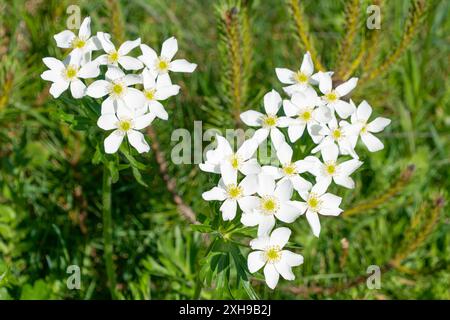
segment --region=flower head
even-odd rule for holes
[[[192,73],[196,68],[198,64],[191,63],[184,59],[172,60],[178,50],[178,44],[174,36],[164,41],[161,50],[161,54],[159,55],[151,48],[145,44],[141,44],[142,55],[137,58],[142,61],[149,70],[160,78],[159,80],[162,85],[171,85],[171,80],[168,72],[183,72]]]
[[[98,32],[97,37],[100,42],[105,54],[101,55],[95,60],[98,64],[103,65],[121,66],[126,70],[138,70],[143,68],[143,63],[136,58],[127,55],[129,52],[141,44],[140,38],[133,41],[126,41],[116,50],[115,45],[110,41],[111,37],[108,33]]]
[[[370,152],[375,152],[380,150],[384,148],[383,143],[377,138],[372,134],[380,132],[385,129],[384,128],[390,124],[391,120],[383,117],[378,117],[369,123],[368,120],[372,112],[372,108],[366,101],[362,101],[356,110],[356,111],[351,117],[351,123],[359,128],[359,135],[362,141],[366,146]],[[353,104],[352,100],[349,102]]]
[[[251,241],[250,245],[253,250],[248,256],[248,268],[251,273],[257,272],[259,270],[264,266],[264,274],[267,285],[272,289],[276,287],[280,275],[287,280],[294,280],[295,276],[292,272],[292,267],[301,265],[303,262],[303,256],[299,255],[287,250],[282,250],[287,243],[291,234],[291,230],[282,226],[272,231],[270,235],[263,235]]]

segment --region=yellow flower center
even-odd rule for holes
[[[231,184],[227,186],[226,190],[229,197],[230,198],[235,199],[240,198],[243,193],[243,191],[241,187],[236,185],[237,184]]]
[[[363,133],[367,133],[367,125],[365,122],[361,128],[360,132]]]
[[[146,90],[144,91],[144,95],[147,100],[154,100],[155,98],[155,92],[156,90],[154,89],[150,89],[152,90]]]
[[[109,63],[116,63],[118,61],[119,57],[119,55],[117,51],[113,51],[109,53],[108,58]]]
[[[124,89],[122,84],[118,83],[117,83],[113,84],[113,85],[111,89],[111,93],[117,96],[119,96],[123,93]]]
[[[333,91],[334,92],[331,92],[327,94],[326,93],[326,98],[329,102],[333,102],[337,100],[338,98],[337,94]]]
[[[76,67],[72,65],[70,65],[66,67],[65,74],[66,78],[71,80],[72,79],[76,77],[78,71]]]
[[[284,165],[282,169],[285,174],[285,175],[290,176],[295,175],[297,172],[297,170],[294,164],[290,163],[291,164]]]
[[[75,38],[72,42],[72,48],[82,48],[85,46],[86,42],[83,40],[77,37],[78,38]]]
[[[132,125],[131,120],[120,120],[117,126],[119,130],[125,132],[129,131],[132,127]]]
[[[167,72],[167,71],[169,67],[169,62],[165,59],[160,57],[157,62],[156,65],[157,69],[161,72]]]
[[[335,163],[327,163],[325,167],[326,173],[330,174],[328,175],[334,175],[332,174],[336,173],[336,167]]]
[[[261,200],[261,210],[266,214],[273,214],[279,209],[279,205],[277,200],[276,198],[271,196],[266,196],[268,197],[263,197]]]
[[[238,155],[234,154],[230,157],[230,159],[229,160],[231,165],[234,169],[238,169],[240,165],[241,160],[240,159]]]
[[[299,83],[307,83],[309,79],[307,75],[300,71],[299,71],[295,74],[294,79],[295,81]]]
[[[268,127],[272,127],[276,125],[277,121],[277,117],[274,115],[266,115],[268,116],[264,116],[263,121],[263,126]]]
[[[312,118],[312,114],[311,110],[306,110],[304,111],[303,111],[298,115],[299,119],[304,120],[302,121],[307,122],[311,120]]]
[[[281,257],[281,250],[279,246],[269,246],[265,251],[265,260],[269,263],[274,263],[280,261]]]
[[[334,129],[332,132],[332,138],[335,140],[340,140],[338,139],[342,138],[342,133],[340,129]]]
[[[311,194],[308,199],[307,202],[307,204],[310,209],[314,211],[318,211],[320,207],[321,203],[320,199],[314,194]]]

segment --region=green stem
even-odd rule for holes
[[[106,268],[109,289],[111,294],[112,299],[116,299],[117,297],[115,289],[116,287],[116,281],[114,269],[113,258],[112,226],[111,205],[111,192],[112,180],[108,169],[106,165],[104,165],[103,174],[102,200],[103,206],[102,210],[103,222],[103,229],[104,251],[104,257]]]

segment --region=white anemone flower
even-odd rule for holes
[[[151,48],[145,44],[141,44],[142,55],[137,58],[142,61],[151,72],[159,76],[162,85],[169,85],[172,83],[168,72],[182,72],[191,73],[197,68],[197,64],[188,62],[187,60],[183,59],[172,60],[178,50],[178,45],[175,37],[171,37],[162,43],[161,54],[159,55]]]
[[[258,143],[254,139],[249,139],[243,142],[236,152],[234,152],[228,140],[222,136],[216,134],[217,147],[206,152],[206,162],[198,165],[202,171],[214,173],[220,173],[220,167],[228,164],[230,166],[236,171],[238,171],[245,175],[258,174],[261,169],[257,161],[253,156],[258,147]]]
[[[323,184],[315,184],[309,192],[299,192],[300,196],[306,202],[295,202],[302,215],[306,210],[306,218],[312,229],[313,233],[318,238],[320,233],[321,228],[319,219],[319,215],[332,216],[338,216],[343,210],[339,208],[342,198],[337,196],[330,193],[326,193],[326,189]]]
[[[265,174],[258,174],[258,185],[257,194],[260,196],[253,198],[252,203],[248,203],[251,210],[244,211],[241,217],[241,222],[243,225],[252,227],[258,225],[258,236],[269,233],[275,225],[276,219],[286,223],[293,223],[302,213],[300,209],[300,201],[290,201],[293,193],[293,188],[291,182],[287,180],[275,185],[275,180],[272,176]]]
[[[358,136],[358,127],[350,124],[347,121],[341,120],[338,126],[336,118],[332,118],[328,124],[323,126],[319,126],[315,125],[312,128],[313,132],[317,132],[318,135],[322,136],[320,142],[312,151],[313,154],[321,150],[329,144],[337,144],[339,147],[340,154],[345,155],[350,155],[354,158],[358,159],[359,158],[354,149],[355,148]]]
[[[150,113],[152,113],[157,117],[164,120],[168,120],[168,114],[163,105],[158,101],[164,100],[179,93],[180,87],[177,85],[161,85],[160,81],[157,80],[154,74],[150,72],[146,67],[142,73],[143,85],[144,88],[143,93],[145,97],[146,107]]]
[[[99,80],[95,81],[88,87],[86,92],[89,97],[98,98],[108,95],[108,97],[102,102],[101,109],[101,114],[116,113],[119,107],[125,105],[133,109],[143,108],[145,105],[145,99],[144,95],[140,90],[130,87],[135,84],[142,83],[142,78],[140,75],[126,74],[119,68],[114,66],[109,66],[105,76],[106,80]]]
[[[284,84],[290,85],[285,87],[283,89],[288,95],[292,95],[295,92],[303,91],[308,88],[311,88],[311,84],[316,84],[317,82],[312,77],[314,70],[314,66],[309,52],[304,54],[302,63],[300,69],[297,71],[293,71],[286,68],[277,68],[275,69],[278,79]]]
[[[270,235],[264,235],[255,239],[250,242],[250,245],[253,250],[248,256],[247,260],[249,272],[254,273],[264,267],[265,280],[270,289],[274,289],[278,282],[280,274],[285,280],[294,280],[295,276],[292,271],[292,267],[298,266],[302,264],[304,260],[303,256],[292,252],[288,250],[282,250],[287,243],[291,234],[291,230],[285,227],[281,227],[272,231]]]
[[[252,203],[255,202],[256,197],[252,196],[256,191],[257,187],[257,175],[248,175],[237,185],[237,172],[228,166],[221,167],[221,178],[217,187],[212,188],[211,190],[207,191],[202,194],[203,199],[207,201],[215,200],[223,202],[220,208],[223,220],[227,221],[235,219],[238,204],[242,211],[248,211],[252,207]]]
[[[372,112],[372,108],[366,101],[362,101],[356,110],[356,111],[351,117],[351,123],[355,125],[360,127],[359,134],[363,143],[364,143],[370,152],[375,152],[380,150],[384,148],[383,143],[376,137],[371,133],[377,133],[382,131],[387,126],[391,123],[391,120],[383,117],[378,117],[372,121],[368,123],[368,120]],[[352,101],[349,102],[353,103]]]
[[[339,163],[337,161],[339,153],[338,147],[334,144],[329,144],[321,150],[323,164],[318,158],[313,156],[309,156],[304,159],[304,167],[316,177],[316,183],[326,190],[333,180],[338,185],[351,189],[355,187],[355,181],[349,176],[362,165],[362,162],[356,159],[353,159]]]
[[[76,53],[79,52],[82,58],[81,64],[84,64],[90,62],[91,56],[91,51],[98,50],[102,47],[96,36],[91,36],[91,31],[90,27],[91,19],[90,17],[86,17],[83,21],[79,29],[78,35],[75,35],[71,30],[65,30],[53,36],[58,47],[63,48],[73,48],[72,53]]]
[[[127,55],[130,51],[137,47],[141,44],[141,38],[131,41],[126,41],[116,50],[115,45],[110,41],[111,37],[109,33],[97,32],[97,37],[101,44],[105,54],[99,56],[95,61],[101,65],[120,66],[127,70],[139,70],[143,68],[143,63],[136,58]]]
[[[139,153],[148,152],[150,148],[142,133],[138,131],[149,126],[154,119],[154,115],[148,113],[146,114],[131,109],[121,105],[117,111],[117,115],[114,113],[110,113],[102,114],[97,121],[97,125],[104,130],[114,130],[104,141],[104,148],[106,153],[111,154],[117,152],[125,136],[126,136],[129,142]]]
[[[288,135],[291,142],[296,142],[303,135],[305,128],[306,128],[310,136],[315,143],[319,142],[321,138],[317,131],[313,131],[312,129],[314,125],[323,125],[331,120],[331,112],[329,108],[323,105],[322,101],[318,96],[315,90],[310,88],[301,92],[297,92],[293,94],[290,100],[283,100],[283,106],[286,116],[291,118],[288,128]]]
[[[304,166],[304,160],[301,160],[293,162],[292,161],[293,150],[286,142],[279,147],[277,151],[277,156],[281,163],[281,167],[269,166],[262,166],[262,172],[270,175],[276,180],[280,179],[278,183],[282,183],[283,181],[287,180],[291,182],[294,189],[298,191],[304,190],[308,190],[312,187],[311,183],[300,176],[299,174],[306,172],[307,167]]]
[[[355,111],[355,107],[349,103],[340,99],[353,90],[357,86],[358,78],[354,77],[339,85],[334,89],[332,87],[332,79],[330,73],[324,72],[319,72],[313,77],[319,81],[319,88],[323,95],[322,99],[324,101],[334,114],[335,110],[339,117],[344,119],[348,117]]]
[[[43,58],[43,63],[51,70],[44,71],[41,75],[42,79],[53,82],[50,88],[50,93],[54,98],[58,98],[62,93],[70,87],[70,90],[73,97],[77,99],[81,98],[85,95],[86,87],[84,83],[80,79],[96,78],[100,72],[98,65],[94,62],[89,62],[80,67],[81,57],[81,53],[75,52],[67,57],[64,62],[52,57]]]
[[[282,101],[281,97],[277,91],[273,90],[265,94],[264,99],[264,107],[266,114],[261,113],[253,110],[244,111],[240,116],[241,120],[248,126],[257,127],[261,127],[256,130],[253,137],[260,143],[266,140],[270,133],[271,140],[276,149],[285,139],[283,133],[278,129],[280,128],[287,127],[289,123],[289,118],[284,116],[278,118],[277,114],[280,108]]]

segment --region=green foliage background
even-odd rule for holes
[[[319,239],[314,238],[304,218],[300,217],[293,225],[292,245],[306,258],[303,266],[294,269],[297,278],[293,283],[282,280],[274,292],[261,283],[262,275],[248,277],[244,258],[248,252],[247,244],[252,231],[243,231],[230,239],[225,235],[227,226],[217,226],[218,207],[201,201],[201,193],[214,184],[213,177],[200,171],[196,165],[168,165],[168,175],[176,180],[176,189],[170,193],[154,152],[141,156],[133,154],[134,164],[121,166],[120,178],[113,186],[113,234],[118,296],[125,299],[249,298],[288,299],[450,299],[449,213],[445,200],[449,187],[449,10],[448,1],[427,1],[427,13],[409,30],[417,36],[390,66],[378,74],[374,70],[400,46],[413,4],[420,5],[423,1],[383,1],[381,29],[376,37],[364,28],[366,0],[358,4],[359,21],[350,6],[360,1],[302,1],[304,24],[326,69],[349,68],[341,55],[347,55],[350,62],[362,58],[353,75],[365,78],[352,97],[358,104],[364,98],[373,106],[375,114],[392,118],[392,123],[381,136],[386,149],[373,155],[360,150],[364,165],[355,175],[357,189],[349,191],[337,187],[336,192],[344,198],[343,208],[352,214],[322,220],[322,233]],[[0,299],[110,299],[102,253],[101,181],[102,170],[96,145],[104,136],[88,118],[76,121],[85,108],[66,94],[64,99],[54,100],[48,94],[49,85],[38,77],[45,68],[41,59],[46,56],[62,57],[63,53],[55,45],[52,35],[66,28],[66,8],[71,4],[79,4],[83,16],[91,15],[93,32],[110,31],[116,41],[140,37],[142,41],[157,49],[168,36],[177,36],[181,56],[200,65],[194,74],[174,76],[183,93],[165,103],[171,117],[168,122],[158,121],[154,127],[161,151],[168,155],[176,142],[170,142],[173,128],[193,129],[193,120],[202,120],[204,128],[232,128],[238,126],[236,114],[245,109],[260,107],[262,95],[272,88],[282,92],[274,71],[275,67],[298,68],[305,50],[300,44],[288,1],[216,1],[184,0],[84,1],[0,0]],[[382,289],[369,291],[364,283],[368,265],[382,266]],[[172,192],[178,193],[203,224],[193,227],[180,213]],[[66,267],[75,264],[82,269],[82,290],[68,290]],[[352,39],[351,21],[355,21],[357,38]],[[351,52],[342,51],[342,43],[351,44]],[[128,163],[122,155],[113,160]],[[367,50],[359,56],[362,43]]]

